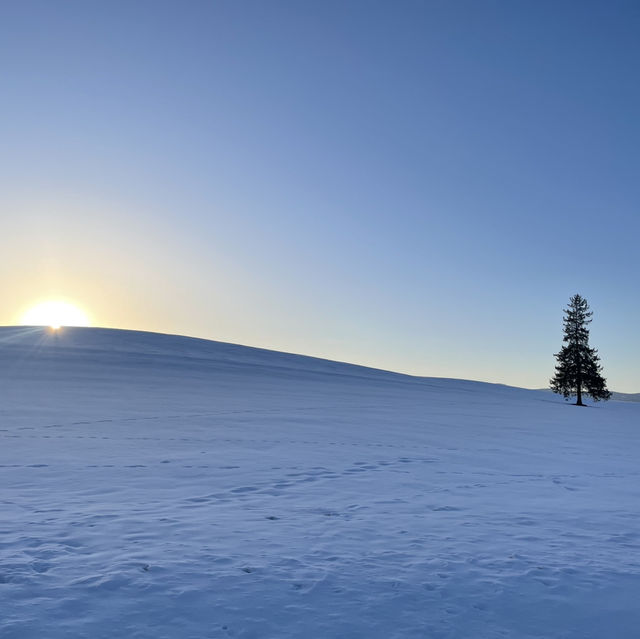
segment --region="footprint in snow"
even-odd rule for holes
[[[230,492],[238,494],[249,492],[253,492],[259,490],[258,487],[250,486],[246,487],[239,487],[231,490]]]

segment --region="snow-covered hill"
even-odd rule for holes
[[[403,638],[633,638],[640,624],[639,404],[613,402],[581,410],[550,394],[476,382],[411,377],[339,363],[183,337],[102,329],[64,329],[56,334],[41,328],[0,327],[0,637],[9,639],[278,637]]]
[[[612,392],[612,399],[619,401],[636,402],[640,402],[640,393],[630,393]]]

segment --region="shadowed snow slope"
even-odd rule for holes
[[[476,382],[413,377],[340,363],[184,337],[105,329],[0,327],[0,635],[3,639],[156,638],[492,638],[635,639],[640,625],[640,565],[639,404],[611,402],[580,410],[547,393]]]

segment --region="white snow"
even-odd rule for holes
[[[622,639],[640,636],[640,563],[640,404],[615,402],[579,409],[548,393],[466,381],[410,377],[327,361],[181,337],[101,329],[65,329],[56,335],[42,328],[0,328],[0,635],[1,639],[161,638],[511,638]]]

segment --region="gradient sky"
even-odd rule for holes
[[[546,387],[562,337],[562,310],[576,291],[587,298],[594,312],[591,344],[599,349],[611,389],[640,392],[640,302],[638,294],[640,219],[640,3],[633,1],[285,1],[53,1],[6,0],[0,4],[0,209],[2,213],[1,324],[18,324],[23,310],[43,299],[70,299],[89,313],[95,325],[178,333],[325,357],[422,375],[470,378],[533,387]]]

